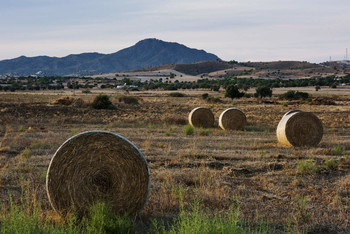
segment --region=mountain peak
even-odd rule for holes
[[[90,74],[107,73],[117,72],[154,66],[169,64],[186,64],[203,61],[210,61],[221,60],[216,55],[208,53],[203,50],[189,48],[184,45],[174,42],[167,42],[154,38],[147,38],[138,42],[133,46],[121,50],[115,53],[110,54],[90,53],[86,53],[71,55],[62,58],[42,56],[28,58],[28,57],[21,56],[20,58],[0,61],[0,74],[9,73],[16,73],[22,75],[28,75],[33,74],[39,70],[48,75],[67,75],[76,74],[82,71],[86,71]]]

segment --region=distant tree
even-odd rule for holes
[[[227,63],[231,64],[237,64],[238,62],[234,60],[232,60]]]
[[[239,91],[238,87],[235,85],[228,85],[226,88],[225,93],[225,97],[228,97],[232,99],[237,98],[243,97],[244,95],[244,93]]]
[[[132,84],[132,82],[130,78],[123,78],[122,81],[123,84],[130,85]]]
[[[265,86],[261,86],[257,88],[256,91],[255,96],[258,97],[271,97],[272,95],[272,89],[269,87]]]
[[[316,91],[320,90],[321,88],[318,84],[315,88]]]

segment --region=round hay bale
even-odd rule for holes
[[[243,130],[245,126],[246,122],[246,117],[245,115],[240,109],[236,108],[229,108],[222,112],[219,118],[219,126],[224,130]]]
[[[313,113],[300,111],[301,110],[291,110],[284,115],[280,121],[277,127],[276,133],[278,141],[282,144],[288,146],[316,146],[321,140],[323,136],[323,128],[322,123]]]
[[[214,124],[214,116],[210,109],[205,108],[201,107],[197,107],[190,112],[189,117],[189,123],[194,127],[199,127],[208,128],[213,126]]]
[[[142,209],[147,201],[150,187],[150,173],[146,160],[140,151],[128,140],[114,133],[101,131],[90,131],[73,136],[61,145],[52,158],[48,170],[46,180],[46,187],[49,200],[53,208],[60,214],[64,216],[69,212],[75,212],[79,215],[84,215],[92,205],[98,202],[104,202],[110,204],[114,212],[118,215],[131,215],[136,213]]]
[[[51,104],[58,105],[67,105],[67,106],[72,104],[74,99],[74,98],[66,96],[67,97],[61,97],[53,101]]]

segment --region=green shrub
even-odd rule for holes
[[[100,94],[101,95],[96,96],[92,104],[92,107],[95,109],[114,109],[115,107],[110,100],[110,97],[108,95],[104,95]]]
[[[83,90],[82,93],[87,94],[91,93],[91,91],[87,89],[85,90]]]
[[[184,126],[183,127],[183,131],[185,134],[186,135],[193,135],[194,133],[194,127],[190,125],[186,125]]]
[[[118,98],[119,102],[124,102],[126,104],[138,104],[138,99],[136,97],[132,96],[122,96]]]
[[[297,162],[297,173],[300,174],[311,174],[317,171],[317,167],[315,162],[311,160],[302,160]]]
[[[202,99],[206,99],[210,96],[209,95],[208,93],[204,93],[201,95]]]
[[[255,97],[271,97],[272,95],[272,89],[269,87],[265,86],[261,86],[256,89]]]
[[[225,93],[225,97],[228,97],[232,99],[236,98],[240,98],[244,96],[244,92],[240,92],[238,87],[235,85],[228,85],[226,88]]]
[[[169,93],[169,96],[172,97],[184,97],[185,95],[185,94],[178,92],[172,92],[174,93]]]
[[[305,92],[293,91],[291,90],[281,95],[282,98],[289,100],[297,100],[301,99],[305,100],[309,98],[309,94]]]

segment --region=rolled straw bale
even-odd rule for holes
[[[52,158],[48,170],[46,180],[46,187],[49,200],[53,208],[60,214],[64,216],[69,212],[75,212],[79,215],[84,215],[92,205],[98,202],[105,202],[111,205],[114,212],[119,215],[131,215],[136,213],[142,209],[147,201],[150,187],[150,173],[146,160],[140,151],[128,140],[114,133],[101,131],[90,131],[73,136],[61,145]]]
[[[243,130],[245,126],[246,122],[246,117],[245,115],[240,109],[236,108],[229,108],[222,112],[219,118],[219,126],[224,130]]]
[[[278,141],[282,144],[288,146],[316,146],[321,141],[323,134],[323,128],[322,123],[313,113],[300,111],[301,110],[291,110],[284,115],[280,121],[277,127],[276,133]]]
[[[71,105],[73,102],[74,98],[66,96],[67,97],[61,97],[53,101],[51,104],[60,105]]]
[[[214,124],[214,116],[210,109],[205,108],[201,107],[197,107],[192,110],[189,115],[189,123],[194,127],[201,127],[205,128],[212,127]]]

